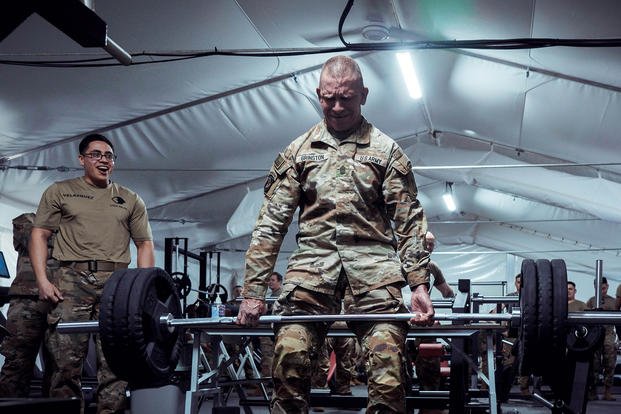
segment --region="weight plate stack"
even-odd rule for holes
[[[182,311],[176,285],[172,279],[163,269],[154,268],[144,277],[140,277],[135,285],[129,299],[128,308],[129,338],[137,355],[137,372],[142,373],[138,376],[133,376],[133,386],[142,386],[145,378],[144,373],[148,379],[146,386],[161,385],[167,381],[177,365],[181,347],[181,337],[178,329],[170,331],[160,323],[160,317],[172,314],[174,318],[178,319],[182,317]]]
[[[129,362],[133,360],[134,356],[130,354],[130,347],[128,326],[127,319],[127,303],[128,299],[127,295],[121,295],[117,292],[121,292],[132,291],[123,285],[131,283],[135,280],[136,269],[122,269],[114,272],[105,284],[100,303],[100,335],[103,353],[110,368],[119,378],[127,378],[126,368]]]
[[[553,291],[552,268],[549,260],[540,259],[536,261],[537,277],[537,303],[538,315],[537,336],[536,363],[532,370],[534,374],[540,376],[546,376],[549,372],[552,355],[553,308]],[[564,300],[567,300],[565,294]]]
[[[537,271],[535,261],[528,259],[522,261],[521,269],[522,281],[520,292],[520,308],[521,314],[519,336],[519,373],[523,376],[528,376],[533,372],[533,368],[537,361],[537,349],[535,349],[538,337],[538,318]]]
[[[566,389],[566,379],[568,378],[566,353],[567,349],[567,329],[566,322],[568,314],[567,287],[567,272],[565,262],[559,259],[553,259],[551,262],[553,285],[552,334],[552,353],[550,361],[551,365],[548,381],[556,395],[562,395]]]
[[[139,269],[126,269],[115,272],[107,283],[102,294],[100,328],[103,351],[110,368],[120,378],[129,382],[132,388],[152,387],[166,384],[178,361],[181,344],[181,337],[177,329],[171,332],[160,324],[160,317],[171,314],[176,318],[182,318],[181,306],[176,286],[172,279],[164,270],[157,268],[143,268]]]

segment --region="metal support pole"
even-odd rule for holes
[[[495,367],[496,367],[495,362],[493,341],[494,335],[493,331],[486,331],[486,353],[488,369],[488,374],[489,382],[488,386],[489,396],[490,414],[497,414],[497,395],[496,390]]]
[[[600,259],[596,259],[595,294],[595,300],[596,308],[600,309],[603,305],[603,299],[601,293],[601,289],[603,269],[603,261]]]

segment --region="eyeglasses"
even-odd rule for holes
[[[81,154],[84,156],[86,156],[93,159],[94,160],[99,160],[103,157],[107,160],[113,162],[116,160],[117,156],[111,152],[107,152],[103,153],[99,151],[91,151],[93,152]]]

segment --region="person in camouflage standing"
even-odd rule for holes
[[[612,401],[616,400],[612,394],[613,378],[616,365],[617,356],[616,347],[616,337],[614,325],[604,325],[604,340],[602,346],[595,350],[592,367],[592,374],[589,376],[590,380],[588,398],[592,400],[597,399],[597,380],[596,375],[603,370],[604,384],[604,391],[603,400]],[[602,302],[601,306],[595,303],[595,296],[591,297],[586,303],[587,309],[595,309],[600,308],[606,311],[615,311],[615,299],[607,294],[609,285],[606,277],[602,277],[601,290],[601,298]]]
[[[432,391],[439,390],[441,385],[441,357],[422,356],[420,352],[415,352],[415,364],[417,376],[420,382],[420,389],[426,391]],[[429,261],[428,268],[430,273],[433,277],[433,287],[437,288],[441,294],[443,298],[451,298],[455,296],[453,291],[446,281],[443,273],[437,264],[432,260]],[[435,247],[436,239],[432,232],[428,231],[425,236],[426,248],[430,255]],[[423,343],[437,343],[436,338],[422,338],[419,340],[414,341],[417,348]],[[420,414],[442,412],[440,410],[425,408],[420,408]]]
[[[89,334],[59,334],[55,328],[60,321],[81,321],[97,319],[99,311],[98,306],[104,284],[115,270],[127,268],[131,258],[129,244],[131,238],[137,248],[137,267],[150,267],[154,266],[154,251],[151,230],[145,205],[141,198],[131,190],[111,181],[111,175],[115,165],[116,156],[111,141],[99,134],[90,134],[80,141],[78,159],[84,170],[83,176],[54,183],[46,189],[39,204],[29,246],[29,252],[37,282],[39,298],[54,305],[48,317],[50,328],[48,344],[54,365],[50,387],[50,396],[62,398],[76,397],[83,401],[81,386],[81,373],[83,361],[88,348]],[[126,383],[120,380],[112,373],[105,360],[98,337],[96,335],[97,367],[97,413],[111,413],[122,412],[126,405]],[[56,285],[45,278],[45,264],[48,257],[47,244],[52,232],[56,232],[53,255],[60,263]]]
[[[297,248],[290,256],[282,292],[275,305],[278,315],[308,315],[339,314],[344,295],[351,294],[354,300],[345,307],[345,314],[389,314],[406,312],[400,289],[408,283],[412,290],[413,323],[428,325],[433,322],[433,307],[429,296],[428,253],[423,246],[426,224],[423,210],[417,198],[417,190],[410,161],[395,142],[368,122],[361,114],[361,106],[365,104],[368,92],[357,63],[347,56],[335,56],[324,63],[316,92],[325,118],[290,144],[275,160],[264,186],[264,199],[246,255],[244,290],[237,323],[250,326],[256,325],[265,308],[264,300],[268,279],[274,267],[282,242],[295,211],[299,208]],[[368,379],[368,414],[405,413],[405,373],[404,349],[408,326],[407,322],[369,320],[348,323],[362,345]],[[311,361],[316,361],[330,323],[318,322],[274,325],[275,341],[273,373],[274,389],[270,405],[272,414],[307,413],[311,383]]]
[[[0,374],[0,397],[28,397],[30,393],[30,383],[33,376],[36,359],[47,329],[47,315],[51,307],[49,302],[39,300],[35,277],[27,250],[35,215],[34,213],[25,213],[13,218],[13,241],[14,247],[18,254],[16,271],[16,275],[9,290],[10,300],[7,323],[7,328],[11,335],[5,338],[0,345],[0,351],[6,358]],[[54,283],[54,274],[58,267],[58,262],[52,258],[51,253],[53,242],[52,236],[48,243],[47,278]],[[50,370],[46,365],[44,369],[44,380],[42,394],[47,395],[47,389]],[[45,343],[43,347],[44,355],[47,348]]]

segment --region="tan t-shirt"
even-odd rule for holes
[[[571,312],[576,312],[583,311],[589,308],[587,306],[584,302],[576,299],[568,303],[568,311]]]
[[[152,240],[152,236],[145,204],[136,193],[116,183],[112,183],[106,188],[101,188],[90,185],[81,177],[53,183],[43,194],[36,215],[35,226],[57,232],[54,247],[54,258],[63,261],[100,260],[126,263],[130,262],[129,240],[138,241]]]

